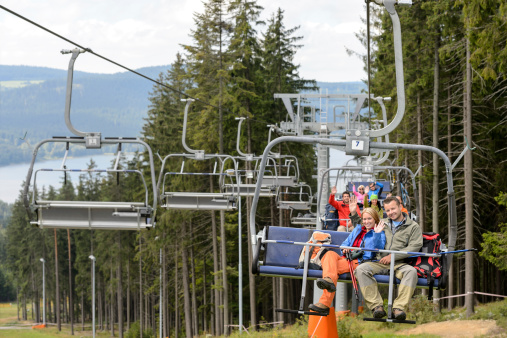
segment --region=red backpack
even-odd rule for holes
[[[446,260],[441,257],[432,257],[419,256],[410,258],[408,263],[416,269],[418,277],[427,279],[429,288],[429,300],[432,295],[432,291],[435,279],[439,279],[439,289],[444,289],[446,284],[443,264]],[[430,232],[423,232],[423,245],[420,252],[429,253],[441,253],[440,249],[442,242],[439,234]]]

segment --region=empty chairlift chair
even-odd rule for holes
[[[83,132],[75,129],[70,120],[70,113],[72,92],[73,70],[75,61],[79,55],[86,51],[77,48],[69,51],[65,49],[62,54],[72,54],[68,69],[66,100],[64,116],[67,127],[76,136],[70,137],[56,137],[39,142],[34,148],[32,159],[23,190],[23,201],[32,224],[45,228],[90,229],[131,230],[138,230],[151,227],[155,224],[152,215],[157,205],[157,198],[153,157],[151,149],[147,143],[136,138],[113,137],[102,139],[101,132]],[[36,185],[36,175],[42,171],[51,172],[62,172],[66,175],[70,172],[104,172],[120,174],[138,174],[145,190],[144,199],[140,201],[64,201],[44,200],[37,196]],[[118,145],[116,162],[112,169],[93,170],[83,169],[66,169],[65,164],[68,154],[70,145],[84,146],[89,152],[100,150],[105,145]],[[118,170],[118,166],[122,145],[133,144],[142,145],[148,154],[149,174],[151,179],[153,206],[149,205],[149,190],[142,173],[137,170]],[[34,173],[34,166],[39,148],[46,143],[65,143],[66,151],[60,168],[54,168],[38,170]],[[34,189],[31,204],[29,200],[29,193],[32,176],[34,176]]]
[[[194,150],[187,146],[186,141],[186,130],[189,108],[194,99],[181,100],[187,102],[184,113],[182,140],[183,146],[189,153],[175,154],[169,154],[162,161],[161,171],[158,179],[157,188],[161,197],[164,201],[162,207],[168,209],[201,210],[216,210],[231,211],[237,208],[236,204],[239,196],[237,162],[232,156],[216,154],[205,154],[204,150]],[[194,179],[203,178],[217,179],[216,186],[217,191],[195,191],[196,189],[189,191],[175,191],[170,183],[178,177],[182,179],[190,177]],[[185,160],[194,160],[199,162],[215,160],[213,172],[192,172],[185,169]],[[180,171],[165,171],[167,161],[178,157],[184,159],[181,163]],[[223,187],[227,184],[235,189],[228,190]],[[193,187],[198,185],[198,182],[192,182]],[[229,161],[230,163],[230,169],[226,170]]]
[[[204,172],[192,172],[184,171],[185,161],[183,161],[180,172],[164,172],[161,187],[160,197],[163,201],[162,207],[166,209],[199,210],[218,210],[230,211],[235,210],[238,197],[237,188],[237,173],[235,169],[217,171],[215,164],[215,169],[212,173]],[[218,191],[189,191],[175,191],[171,186],[172,180],[178,180],[178,176],[183,179],[190,178],[193,182],[194,186],[204,182],[198,178],[209,179],[215,179],[215,183]],[[235,187],[234,191],[228,191],[219,188],[224,185],[223,181],[228,182],[228,187]],[[211,155],[206,159],[226,159],[234,160],[229,156],[220,157],[220,155],[215,156]],[[181,156],[192,159],[192,155],[184,154],[175,154],[170,157]],[[220,168],[224,168],[224,163],[221,161]]]
[[[153,207],[149,204],[149,189],[142,172],[138,170],[126,170],[118,169],[118,164],[121,151],[118,151],[116,163],[111,169],[65,169],[65,163],[68,152],[69,144],[76,144],[85,145],[85,138],[80,139],[72,138],[58,138],[43,141],[36,146],[30,168],[25,185],[24,194],[25,204],[30,212],[32,224],[42,228],[83,229],[120,230],[139,230],[153,227],[152,213],[156,204],[156,190],[153,189],[154,202]],[[62,173],[66,176],[70,173],[106,173],[118,175],[137,175],[139,183],[144,187],[144,199],[139,201],[83,201],[47,200],[36,194],[37,188],[37,175],[48,172],[55,174]],[[67,151],[60,168],[44,168],[36,170],[33,174],[33,190],[31,202],[28,202],[28,192],[37,152],[41,145],[47,143],[57,143],[64,141],[67,145]],[[118,144],[118,149],[121,149],[121,143],[139,143],[146,146],[150,155],[152,185],[155,189],[153,163],[150,147],[140,140],[133,139],[129,140],[123,139],[108,139],[102,140],[102,144]]]
[[[249,163],[252,169],[238,169],[238,180],[237,184],[231,183],[224,181],[223,190],[228,193],[239,194],[240,197],[251,197],[254,195],[255,191],[258,174],[258,170],[257,169],[260,158],[252,154],[248,154],[241,151],[240,146],[241,128],[242,124],[245,119],[244,117],[236,118],[239,121],[236,146],[237,151],[239,155],[234,157],[238,164],[238,167],[240,167],[239,163],[244,162],[247,168],[246,164]],[[276,196],[277,191],[277,187],[273,185],[262,185],[260,192],[260,197],[271,197]],[[274,165],[277,163],[271,158],[268,160]]]

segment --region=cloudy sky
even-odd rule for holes
[[[201,0],[51,0],[0,0],[1,5],[26,17],[102,55],[131,68],[169,64],[173,62],[175,54],[183,49],[179,45],[190,43],[189,33],[193,26],[193,13],[202,11],[203,5]],[[364,51],[353,34],[362,28],[360,17],[364,15],[364,0],[343,1],[317,0],[310,1],[296,0],[258,0],[259,4],[264,7],[261,19],[266,19],[280,7],[285,11],[285,23],[287,28],[300,25],[299,35],[303,36],[304,47],[299,51],[295,61],[301,65],[300,75],[306,78],[329,82],[358,81],[365,77],[360,60],[346,54],[345,46],[358,51]],[[66,69],[69,56],[61,56],[59,50],[74,48],[66,42],[0,9],[0,65],[30,65]],[[92,55],[83,54],[76,64],[75,70],[99,73],[115,73],[123,70]]]

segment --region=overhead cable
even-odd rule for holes
[[[84,47],[81,45],[56,33],[45,27],[9,9],[4,6],[0,5],[0,8],[16,16],[61,39],[96,56],[117,66],[133,73],[155,83],[168,89],[174,92],[204,104],[218,109],[219,107],[191,96],[168,85],[156,80],[125,66],[114,61],[93,51],[89,48]]]

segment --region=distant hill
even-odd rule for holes
[[[362,92],[368,88],[363,82],[357,81],[359,82],[318,82],[318,85],[321,89],[323,93],[327,93],[332,94],[358,94]]]
[[[31,152],[22,139],[25,134],[28,141],[32,146],[40,140],[54,136],[70,135],[64,120],[64,113],[67,71],[42,67],[20,66],[0,66],[0,85],[7,82],[10,86],[2,86],[0,92],[0,161],[0,165],[30,161]],[[102,132],[103,136],[139,136],[150,102],[148,98],[154,83],[129,72],[110,74],[98,74],[75,71],[74,76],[71,115],[73,125],[77,130]],[[158,66],[138,69],[136,71],[156,79],[160,73],[168,70],[171,66]],[[44,149],[40,152],[42,157],[47,157],[53,153],[55,149]],[[39,83],[32,84],[26,81],[36,81]]]
[[[69,136],[70,134],[65,124],[64,115],[67,70],[41,67],[0,65],[0,166],[30,161],[32,154],[27,142],[33,147],[38,141],[55,136]],[[90,132],[101,132],[103,136],[139,136],[150,104],[148,98],[154,83],[129,72],[110,74],[99,74],[76,71],[74,75],[71,117],[73,126],[78,130]],[[323,92],[344,94],[361,92],[365,87],[362,82],[344,82],[338,83],[318,82]],[[161,74],[171,68],[167,65],[137,69],[136,71],[156,79]],[[62,148],[44,146],[39,153],[40,158],[49,158],[61,153]],[[26,142],[21,139],[26,136]],[[72,155],[78,156],[79,152]]]

